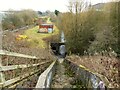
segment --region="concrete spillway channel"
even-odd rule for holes
[[[58,60],[53,62],[48,68],[49,69],[47,69],[43,72],[39,78],[38,82],[36,86],[36,88],[72,88],[71,82],[69,81],[74,80],[72,79],[74,78],[69,76],[64,64],[64,59],[63,58],[59,58]],[[41,82],[42,81],[44,82]]]
[[[109,82],[108,81],[105,77],[99,74],[94,73],[87,69],[83,66],[81,65],[79,66],[75,64],[69,60],[64,60],[66,59],[62,58],[66,56],[65,43],[64,33],[62,31],[61,38],[61,43],[51,43],[51,45],[50,45],[53,52],[58,58],[58,60],[56,60],[41,74],[36,85],[36,88],[77,88],[81,89],[86,88],[96,88],[94,89],[99,88],[101,90],[105,90],[105,87],[107,87]]]
[[[76,65],[72,62],[68,60],[65,60],[60,58],[60,59],[54,61],[40,76],[36,85],[36,88],[77,88],[81,89],[86,88],[100,88],[100,90],[105,90],[105,88],[107,88],[108,83],[109,83],[105,77],[95,73],[93,73],[81,66],[78,66]]]
[[[58,59],[58,60],[56,68],[56,71],[53,79],[51,84],[51,88],[72,88],[73,86],[71,83],[72,80],[74,80],[73,77],[74,79],[73,75],[72,77],[69,76],[68,71],[66,68],[64,63],[64,59],[62,58]]]

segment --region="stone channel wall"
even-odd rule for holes
[[[44,72],[40,75],[37,83],[35,88],[50,88],[53,77],[55,73],[56,63],[56,59]]]
[[[65,62],[68,66],[73,73],[74,71],[75,77],[78,81],[82,82],[83,85],[87,88],[108,88],[108,86],[109,82],[108,82],[107,78],[102,75],[95,73],[92,72],[88,69],[81,65],[79,65],[79,66],[75,64],[69,60],[66,60],[65,58]]]

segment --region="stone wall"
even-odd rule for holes
[[[101,87],[99,88],[106,87],[107,88],[109,83],[107,79],[107,78],[102,75],[95,73],[92,72],[88,69],[81,65],[79,65],[79,66],[75,64],[69,60],[65,60],[65,62],[68,66],[73,73],[74,71],[75,77],[78,81],[82,82],[83,85],[87,88],[96,88]]]

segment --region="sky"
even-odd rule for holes
[[[28,9],[32,9],[36,11],[43,11],[41,12],[48,10],[52,11],[59,10],[61,12],[65,12],[69,10],[67,8],[69,0],[0,0],[0,11],[8,10],[11,9],[15,10]],[[109,0],[86,0],[92,3],[93,4],[100,3],[101,2],[105,2]]]

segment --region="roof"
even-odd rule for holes
[[[42,19],[47,18],[48,18],[48,16],[44,16],[42,17],[38,17],[40,18],[44,18]]]
[[[52,24],[40,24],[43,25],[54,25]]]

